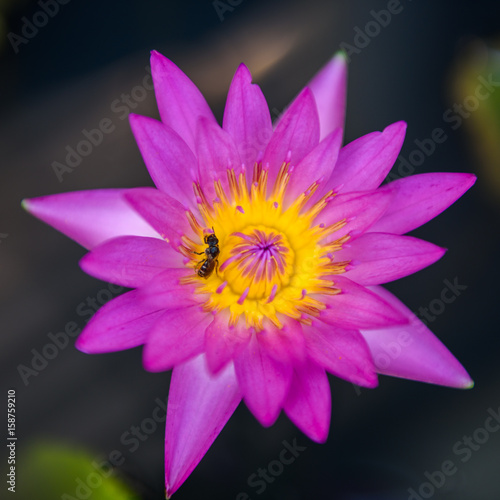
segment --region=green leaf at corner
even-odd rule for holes
[[[19,450],[20,455],[24,456],[16,469],[16,489],[18,494],[17,498],[36,500],[80,500],[84,498],[90,500],[137,500],[141,498],[109,467],[101,468],[99,464],[105,461],[84,451],[67,446],[44,443],[34,446],[27,450]]]

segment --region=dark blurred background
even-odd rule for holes
[[[450,249],[443,259],[429,268],[388,286],[413,310],[433,305],[434,314],[429,326],[465,366],[477,384],[467,392],[381,376],[377,390],[359,390],[347,382],[331,378],[333,406],[330,438],[324,446],[311,443],[283,415],[271,429],[263,429],[242,404],[215,443],[174,499],[268,499],[395,500],[406,499],[495,500],[500,498],[500,435],[489,415],[500,412],[500,376],[498,323],[500,162],[499,157],[500,92],[493,83],[499,81],[500,2],[494,1],[280,1],[238,0],[175,2],[154,0],[60,1],[45,18],[41,4],[31,0],[0,1],[1,181],[0,262],[2,333],[1,339],[2,415],[7,405],[7,388],[17,392],[17,498],[139,498],[157,500],[163,498],[163,424],[154,425],[155,408],[167,397],[170,373],[152,374],[141,369],[141,349],[90,357],[75,350],[73,337],[54,351],[46,346],[73,321],[80,329],[89,317],[87,303],[102,303],[116,294],[105,284],[85,275],[77,266],[84,249],[21,210],[20,199],[73,190],[151,185],[126,119],[128,111],[158,117],[153,91],[141,88],[149,63],[149,51],[155,48],[170,58],[195,81],[220,119],[232,73],[243,60],[263,89],[275,118],[306,82],[343,45],[350,54],[346,142],[403,118],[409,125],[402,155],[404,161],[438,127],[447,137],[412,172],[440,171],[474,172],[479,181],[456,205],[412,234]],[[82,130],[94,129],[107,117],[115,127],[76,168],[57,177],[52,163],[64,163],[67,145],[74,148],[83,138]],[[95,469],[89,464],[107,459],[116,450],[122,456],[116,477],[132,493],[112,493],[112,485],[76,489]],[[307,448],[263,490],[246,481],[279,457],[284,441],[294,443]],[[466,286],[452,304],[438,304],[447,280]],[[474,94],[483,77],[489,83],[488,96],[475,107]],[[454,463],[448,475],[440,473],[446,460]],[[398,161],[395,175],[410,174]],[[141,438],[131,439],[134,426],[142,430]],[[9,451],[5,447],[0,462],[5,468]],[[390,21],[379,11],[393,9]],[[1,497],[8,498],[7,484],[3,484]],[[45,351],[45,362],[36,356]]]

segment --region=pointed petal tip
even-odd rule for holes
[[[348,56],[345,50],[344,49],[340,49],[335,53],[333,57],[334,59],[343,60],[346,62],[348,61]]]
[[[173,366],[167,367],[163,365],[159,365],[155,360],[151,360],[143,355],[143,366],[145,370],[151,373],[159,373],[161,372],[168,371],[174,368]]]
[[[99,342],[97,342],[93,339],[88,339],[87,335],[81,334],[76,340],[74,345],[76,349],[84,354],[94,355],[102,353],[102,350],[100,348]]]
[[[448,251],[448,248],[442,247],[435,245],[435,247],[433,251],[432,251],[428,253],[434,255],[432,262],[431,262],[422,268],[422,269],[435,263],[441,259]],[[418,269],[418,270],[414,272],[417,272],[421,269]]]
[[[450,373],[446,379],[440,382],[429,381],[428,383],[439,385],[446,387],[463,390],[468,390],[473,388],[475,384],[463,367],[460,365],[459,370],[455,370],[454,374]]]
[[[307,433],[306,434],[308,438],[315,442],[319,444],[323,444],[327,441],[329,434],[329,428],[325,429],[316,428],[312,429],[309,429]]]
[[[173,489],[170,485],[166,484],[165,491],[165,496],[166,500],[170,500],[170,499],[175,492],[176,490],[177,492],[178,487],[174,488]]]
[[[270,427],[275,423],[278,418],[281,411],[279,408],[278,412],[273,413],[263,414],[262,412],[258,413],[254,411],[251,410],[252,413],[257,420],[262,426],[266,428]]]
[[[76,340],[74,346],[80,351],[86,354],[90,354],[87,350],[85,346],[85,342],[83,340],[81,334]]]
[[[378,376],[376,372],[374,372],[372,376],[367,375],[366,379],[361,382],[355,382],[355,385],[357,385],[366,389],[374,389],[378,387],[379,385],[379,381]]]
[[[338,374],[332,373],[335,377],[345,381],[348,383],[355,385],[364,389],[376,389],[379,385],[379,379],[378,375],[376,371],[371,372],[367,372],[363,373],[364,377],[363,378],[354,376],[349,379],[343,378]]]
[[[44,210],[43,209],[43,203],[46,199],[50,197],[50,196],[42,196],[31,198],[24,198],[21,202],[21,207],[26,211],[32,215],[36,217],[40,218],[40,209]],[[56,194],[52,196],[57,196]]]
[[[407,123],[403,120],[399,120],[391,124],[384,128],[383,132],[391,131],[395,130],[396,133],[399,133],[406,132],[407,127]]]
[[[83,256],[79,261],[78,264],[81,269],[87,274],[92,275],[92,263],[94,259],[93,258],[91,252],[89,252]]]
[[[141,119],[142,117],[143,116],[133,113],[129,113],[128,117],[129,121],[131,124],[136,122],[136,121]]]
[[[27,212],[33,216],[54,227],[52,223],[46,221],[44,217],[51,212],[51,199],[57,199],[57,197],[63,196],[67,193],[63,193],[59,194],[49,195],[43,196],[39,196],[31,198],[24,198],[21,202],[21,207]]]
[[[299,96],[303,96],[303,97],[308,99],[312,99],[314,103],[316,103],[313,92],[309,86],[305,86],[300,93]]]
[[[249,81],[251,81],[252,77],[251,78],[251,73],[248,67],[242,62],[238,65],[236,72],[235,71],[235,76],[240,73],[242,73],[246,76]]]
[[[156,50],[152,50],[150,54],[150,64],[152,69],[166,62],[170,62],[170,60],[164,56],[159,52]]]
[[[334,53],[324,67],[331,67],[336,66],[337,70],[341,69],[346,72],[349,61],[349,57],[344,49],[340,49]]]
[[[477,176],[473,174],[469,173],[464,173],[460,174],[462,175],[465,181],[464,183],[466,187],[466,191],[467,190],[474,185],[477,180]]]
[[[464,390],[472,389],[475,384],[474,380],[471,378],[463,366],[460,363],[455,371],[455,374],[450,376],[449,387]]]
[[[449,388],[463,390],[469,390],[474,387],[475,383],[463,369],[459,373],[448,375],[444,377],[441,373],[437,378],[433,375],[425,377],[419,377],[409,376],[405,374],[397,373],[387,373],[379,371],[380,374],[387,376],[414,381],[419,383],[423,383]]]
[[[148,138],[151,133],[156,128],[160,128],[164,125],[159,121],[153,118],[133,113],[129,113],[128,117],[130,126],[140,150],[142,150],[141,143],[145,142],[145,138]]]
[[[155,73],[157,77],[160,76],[166,72],[172,72],[176,73],[178,72],[185,76],[178,66],[170,59],[154,49],[151,53],[150,62],[153,80],[153,84],[155,84]],[[155,92],[157,91],[155,85]]]
[[[473,388],[475,384],[474,380],[470,379],[469,379],[466,384],[465,384],[461,387],[464,389],[471,389]]]
[[[151,57],[151,59],[156,58],[163,58],[167,59],[161,53],[154,49],[150,51]]]
[[[99,339],[94,336],[90,336],[85,334],[84,330],[78,337],[75,342],[74,345],[76,349],[85,354],[99,354],[103,353],[103,351]]]

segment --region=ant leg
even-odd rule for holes
[[[219,262],[217,258],[216,261],[216,274],[218,275]]]
[[[193,252],[194,254],[201,255],[205,254],[205,251],[201,252]]]

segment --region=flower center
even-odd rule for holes
[[[199,182],[193,185],[203,223],[199,222],[192,212],[187,212],[188,219],[195,233],[199,235],[200,244],[184,236],[180,251],[186,256],[186,265],[194,270],[182,282],[195,285],[195,293],[208,295],[203,307],[208,311],[220,312],[226,309],[229,313],[229,325],[237,323],[243,316],[247,326],[262,330],[265,318],[281,328],[280,314],[308,324],[311,316],[317,316],[324,307],[319,294],[334,294],[340,291],[333,286],[331,275],[343,273],[348,262],[333,262],[332,255],[349,237],[324,239],[346,224],[344,220],[327,227],[323,224],[315,225],[314,220],[332,197],[331,191],[305,211],[304,207],[318,187],[316,182],[295,200],[286,200],[289,206],[284,207],[286,188],[289,179],[288,164],[283,163],[271,192],[267,192],[268,172],[259,164],[254,165],[253,178],[249,189],[244,171],[237,176],[232,168],[227,170],[228,186],[224,189],[221,180],[214,182],[216,199],[210,204]],[[212,231],[211,227],[219,242],[219,253],[214,260],[207,251],[208,234]]]
[[[223,246],[229,248],[229,256],[220,267],[220,271],[224,273],[224,276],[234,293],[243,294],[248,288],[247,299],[258,299],[267,298],[281,290],[282,286],[287,286],[290,282],[290,277],[293,272],[294,253],[289,244],[285,235],[274,229],[260,225],[258,226],[249,226],[242,232],[234,232],[225,239]]]

